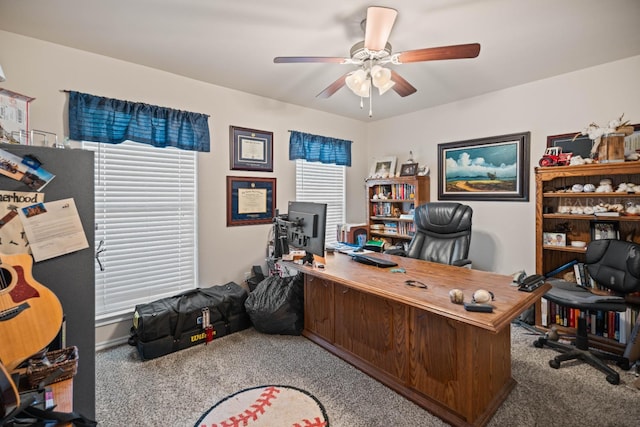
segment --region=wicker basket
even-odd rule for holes
[[[76,346],[72,346],[60,350],[56,350],[46,353],[46,358],[51,362],[51,366],[34,366],[31,364],[27,367],[25,376],[26,376],[28,386],[32,389],[37,388],[42,381],[58,369],[62,369],[62,373],[51,382],[57,382],[72,378],[77,373],[78,357],[78,350]],[[62,360],[59,362],[54,362],[57,360]]]

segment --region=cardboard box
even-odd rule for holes
[[[0,87],[0,142],[20,144],[28,144],[29,140],[28,134],[29,130],[29,104],[34,98],[19,94]]]

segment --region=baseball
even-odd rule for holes
[[[451,302],[458,304],[462,304],[464,299],[464,295],[461,289],[453,289],[449,291],[449,295]]]
[[[473,300],[477,303],[482,304],[490,302],[492,299],[492,294],[485,290],[482,289],[475,291],[473,295]]]

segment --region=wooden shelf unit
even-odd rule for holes
[[[574,193],[561,190],[569,188],[575,184],[594,184],[597,188],[601,179],[611,179],[614,191],[620,183],[632,183],[640,185],[640,162],[622,162],[616,163],[569,166],[539,167],[535,169],[536,189],[536,274],[546,274],[574,260],[583,263],[586,249],[570,246],[571,241],[579,240],[587,242],[591,241],[591,221],[614,221],[618,227],[621,240],[631,239],[640,244],[640,216],[604,216],[558,213],[559,206],[591,206],[601,203],[628,203],[640,204],[640,194],[609,192]],[[551,246],[543,244],[543,232],[554,232],[559,225],[568,226],[567,239],[567,246]],[[593,345],[606,351],[620,353],[624,352],[624,345],[615,340],[595,335],[589,337]],[[541,302],[537,302],[535,316],[537,326],[543,328]],[[559,332],[570,334],[575,333],[575,329],[559,326]],[[565,270],[557,275],[560,277],[571,270]],[[548,325],[554,323],[549,320]]]
[[[402,214],[409,214],[415,207],[430,201],[430,176],[410,176],[384,179],[367,179],[366,184],[367,190],[366,194],[368,211],[367,218],[368,239],[384,239],[391,244],[410,241],[413,236],[413,218],[401,218],[397,216],[398,212]],[[376,230],[371,227],[382,226],[386,224],[393,226],[385,229]],[[384,193],[384,198],[379,198],[380,193]]]

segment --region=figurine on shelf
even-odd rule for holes
[[[407,163],[415,163],[414,159],[413,158],[413,153],[410,149],[409,155],[409,159],[408,157]]]

